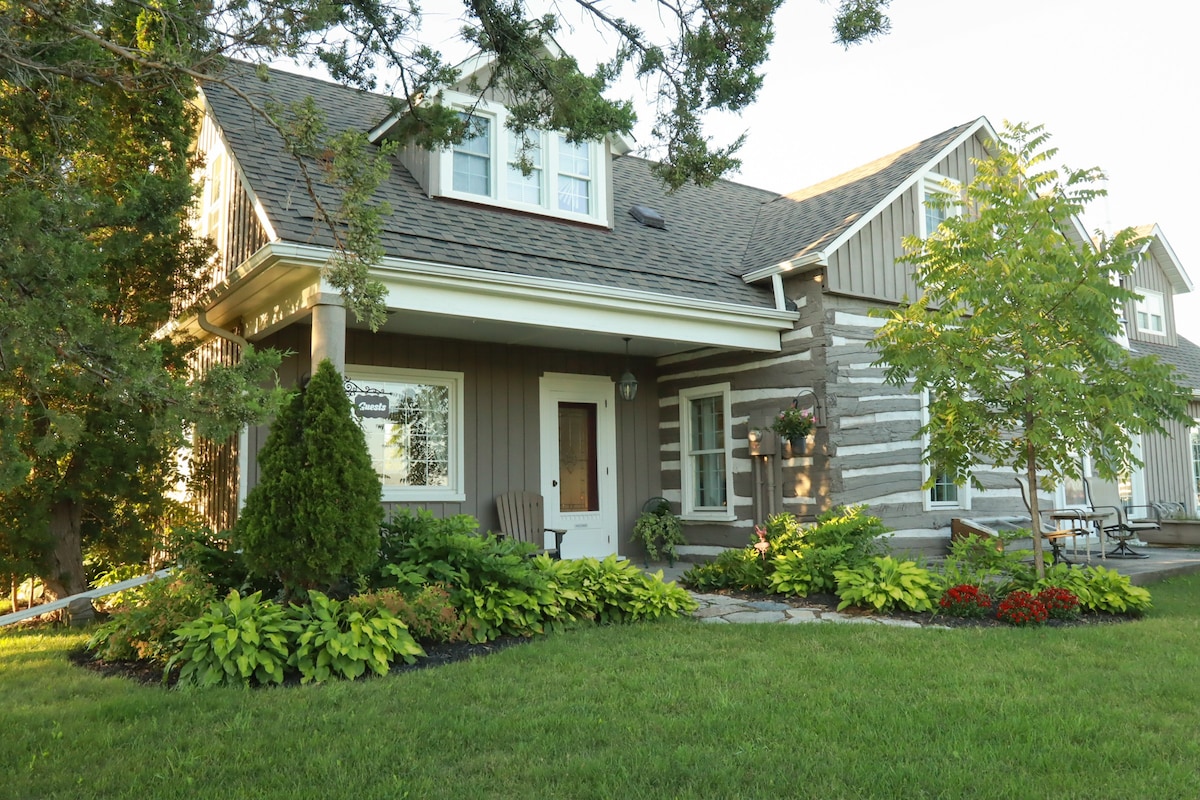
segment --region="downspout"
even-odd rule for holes
[[[197,310],[197,323],[201,329],[218,337],[236,344],[239,348],[239,356],[242,349],[249,347],[249,342],[240,336],[232,332],[216,326],[208,320],[204,309]]]

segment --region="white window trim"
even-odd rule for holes
[[[931,231],[927,230],[925,197],[932,193],[936,193],[951,196],[960,196],[961,188],[959,184],[951,179],[934,173],[928,173],[921,183],[921,194],[919,206],[918,221],[919,235],[922,240],[929,237]],[[961,204],[956,202],[955,207],[948,210],[951,216],[958,216],[961,212]],[[951,186],[945,184],[950,180]]]
[[[922,488],[923,510],[932,511],[950,509],[971,510],[971,487],[970,482],[958,486],[958,500],[951,502],[936,502],[931,499],[932,488]],[[921,423],[923,429],[930,421],[929,410],[929,392],[926,390],[921,392]],[[924,487],[926,482],[932,477],[931,465],[922,458],[921,486]],[[922,453],[926,452],[929,446],[929,434],[922,434],[921,441]]]
[[[451,407],[448,429],[448,485],[444,487],[383,487],[382,502],[464,502],[466,498],[464,478],[465,458],[464,435],[464,373],[416,369],[393,368],[348,364],[345,371],[346,378],[351,381],[362,380],[434,384],[449,386]]]
[[[1167,326],[1165,297],[1163,293],[1138,287],[1134,290],[1141,296],[1136,302],[1134,315],[1136,328],[1139,333],[1165,338],[1167,334]],[[1148,317],[1155,316],[1162,320],[1162,330],[1155,330],[1151,328],[1142,326],[1140,315],[1144,312]],[[1158,302],[1158,314],[1151,314],[1149,309],[1144,306],[1145,302],[1153,298]]]
[[[461,200],[579,222],[609,226],[611,222],[609,218],[607,176],[603,156],[606,151],[603,142],[590,141],[590,181],[589,214],[579,214],[558,208],[558,135],[540,132],[542,163],[541,204],[535,204],[509,199],[507,195],[507,171],[510,163],[509,142],[513,134],[506,126],[508,114],[504,107],[495,103],[486,105],[475,96],[453,91],[444,91],[441,100],[457,110],[491,120],[490,195],[483,195],[453,190],[453,147],[448,147],[433,155],[437,177],[434,194]]]
[[[692,521],[732,521],[737,517],[734,506],[731,405],[731,391],[729,383],[686,388],[679,391],[680,440],[679,444],[682,504],[681,519]],[[724,509],[696,508],[692,505],[694,496],[695,482],[691,467],[691,423],[690,404],[691,400],[720,395],[723,404],[725,456],[725,491],[726,505]]]
[[[1070,509],[1091,510],[1084,504],[1068,504],[1066,496],[1065,484],[1060,482],[1055,488],[1054,501],[1055,508],[1064,509]],[[1081,477],[1087,480],[1091,481],[1094,475],[1091,454],[1085,454],[1080,459]]]
[[[1200,436],[1200,419],[1194,419],[1193,424],[1189,432],[1189,444],[1190,452],[1193,468],[1193,491],[1189,492],[1190,496],[1189,502],[1190,506],[1189,511],[1190,515],[1196,515],[1200,507],[1200,493],[1194,488],[1200,486],[1200,459],[1197,459],[1194,446],[1192,442],[1194,437]]]

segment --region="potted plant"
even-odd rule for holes
[[[670,565],[674,565],[677,555],[676,546],[687,543],[683,537],[681,519],[672,513],[668,502],[664,499],[656,504],[648,504],[637,520],[633,530],[632,542],[641,542],[646,550],[646,566],[652,560],[658,560],[662,555],[666,556]]]
[[[805,441],[814,428],[815,421],[811,410],[801,410],[794,405],[779,412],[771,427],[779,436],[790,443],[794,451],[801,453],[804,451]]]

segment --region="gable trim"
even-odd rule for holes
[[[1153,255],[1165,274],[1172,289],[1177,294],[1188,293],[1194,288],[1186,271],[1171,247],[1157,224],[1153,224],[1145,235],[1147,241],[1140,250],[1141,253],[1149,252]]]

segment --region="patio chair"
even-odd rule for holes
[[[1073,550],[1076,557],[1078,552],[1078,536],[1090,537],[1088,524],[1078,509],[1039,509],[1039,519],[1031,524],[1044,540],[1050,543],[1052,554],[1052,563],[1071,563],[1062,552],[1062,539],[1073,538]],[[1032,520],[1033,515],[1030,500],[1030,488],[1025,478],[1017,476],[1015,480],[1020,490],[1023,503]],[[1051,515],[1062,515],[1072,521],[1072,527],[1068,529],[1060,529],[1054,524],[1047,524],[1045,519],[1051,519]],[[1085,553],[1090,563],[1090,538]]]
[[[1137,537],[1139,531],[1161,529],[1161,515],[1158,507],[1151,505],[1123,505],[1117,485],[1109,481],[1098,481],[1093,484],[1084,478],[1084,489],[1092,510],[1107,515],[1102,522],[1102,529],[1108,537],[1117,540],[1117,547],[1105,555],[1109,558],[1148,558],[1147,554],[1136,552],[1129,547],[1128,541]]]
[[[496,496],[496,501],[500,524],[501,534],[519,541],[533,543],[542,551],[557,559],[561,557],[561,546],[566,529],[550,529],[544,525],[544,498],[539,494],[527,491],[514,491]],[[545,547],[545,533],[554,533],[555,545],[553,549]]]

